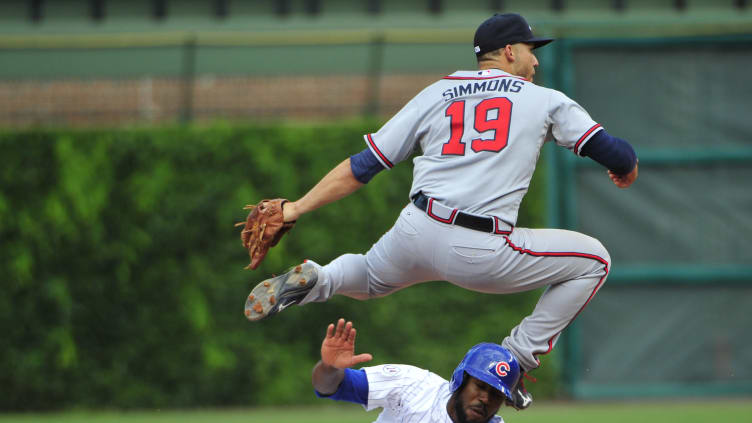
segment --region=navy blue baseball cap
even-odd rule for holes
[[[477,28],[474,39],[474,49],[477,57],[489,52],[505,47],[507,44],[526,43],[533,44],[536,49],[555,40],[552,38],[545,38],[535,37],[532,32],[532,29],[526,21],[521,15],[512,13],[496,14],[485,21]]]

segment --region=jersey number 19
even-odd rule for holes
[[[485,151],[498,152],[506,147],[508,140],[512,103],[507,97],[497,97],[483,100],[475,106],[473,128],[479,135],[488,131],[493,131],[493,139],[474,138],[471,142],[471,149],[475,152]],[[441,155],[464,155],[466,145],[462,140],[465,129],[465,99],[452,102],[447,108],[444,115],[450,118],[450,138],[443,146]],[[495,117],[489,118],[489,113],[496,110]]]

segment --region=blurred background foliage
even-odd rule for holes
[[[75,407],[122,408],[303,404],[316,401],[310,386],[310,370],[317,360],[326,325],[341,316],[353,320],[359,331],[357,350],[374,354],[374,363],[405,363],[427,368],[447,378],[468,348],[481,341],[499,341],[533,308],[539,292],[503,296],[477,294],[440,282],[419,285],[384,298],[363,302],[341,297],[326,303],[292,308],[281,315],[253,325],[243,317],[243,304],[250,289],[261,280],[307,258],[323,264],[346,252],[363,253],[391,226],[408,199],[412,165],[405,163],[381,174],[354,195],[305,216],[256,271],[242,270],[249,260],[233,224],[244,219],[243,205],[271,197],[299,198],[338,162],[364,148],[361,135],[379,128],[376,120],[354,120],[342,123],[186,126],[148,129],[88,130],[6,130],[0,133],[0,236],[4,254],[0,255],[3,294],[0,298],[0,381],[0,410],[44,410]],[[541,171],[537,172],[517,225],[541,226],[544,218]],[[549,396],[557,390],[557,363],[549,357],[534,375],[546,382],[529,387],[536,395]]]

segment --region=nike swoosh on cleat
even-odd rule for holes
[[[277,312],[281,312],[282,311],[286,308],[293,304],[293,302],[289,302],[287,303],[283,303],[279,304],[277,311]]]

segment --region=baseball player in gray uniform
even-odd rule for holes
[[[619,188],[627,188],[638,178],[637,156],[628,142],[608,134],[582,107],[561,92],[536,85],[532,81],[538,63],[533,50],[554,40],[535,37],[524,18],[516,14],[500,14],[487,19],[476,31],[474,46],[479,70],[454,72],[424,89],[375,133],[364,135],[367,148],[340,163],[303,197],[283,207],[286,222],[356,191],[378,172],[410,157],[416,147],[423,152],[413,159],[414,173],[409,202],[391,229],[378,240],[366,254],[344,254],[323,267],[309,260],[280,276],[262,282],[250,294],[246,303],[246,316],[251,320],[260,320],[291,305],[325,301],[337,294],[363,300],[383,296],[420,282],[444,280],[473,291],[496,294],[506,294],[546,287],[533,311],[500,343],[514,355],[525,373],[540,366],[538,356],[550,352],[564,329],[575,319],[605,282],[612,263],[608,253],[599,240],[570,230],[515,228],[519,206],[528,188],[543,143],[549,140],[581,157],[589,157],[607,168],[610,179]],[[520,382],[513,389],[516,409],[528,407],[533,399]]]
[[[518,380],[520,371],[519,364],[510,352],[498,344],[482,343],[471,348],[454,371],[450,382],[429,371],[409,365],[387,364],[354,370],[349,367],[371,360],[371,354],[354,354],[356,331],[351,322],[340,319],[336,325],[330,324],[321,348],[321,359],[313,369],[312,382],[317,396],[361,404],[368,410],[383,408],[376,423],[401,422],[428,423],[501,423],[504,419],[495,415],[499,409],[511,396],[510,388]]]

